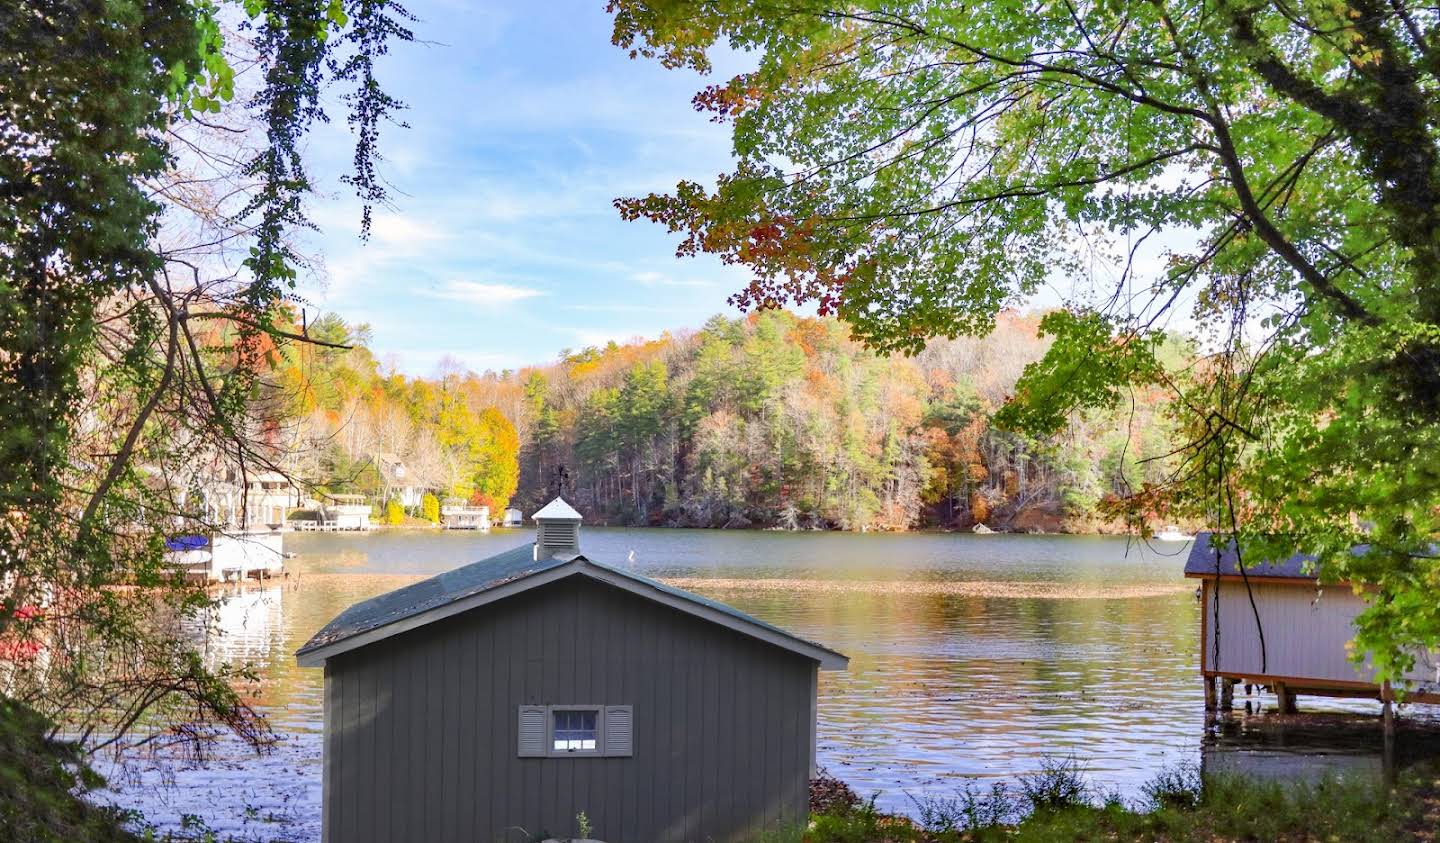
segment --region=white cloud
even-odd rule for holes
[[[374,214],[371,231],[373,238],[380,242],[390,244],[414,244],[429,243],[448,238],[450,233],[438,225],[396,213]]]
[[[595,304],[579,303],[579,304],[564,305],[564,309],[577,312],[604,313],[633,313],[656,314],[693,314],[693,308],[676,306],[659,306],[651,304]]]
[[[478,304],[507,304],[530,298],[547,295],[543,290],[501,283],[491,284],[458,280],[447,281],[440,290],[426,292],[432,297]]]
[[[461,368],[478,373],[518,368],[524,363],[517,355],[494,352],[439,348],[435,349],[405,349],[388,352],[383,355],[387,363],[393,363],[399,370],[415,376],[432,376],[438,373],[444,365],[458,364]]]
[[[713,282],[702,279],[691,278],[681,279],[662,273],[654,271],[642,271],[631,275],[631,279],[647,287],[682,287],[701,288],[716,286]]]

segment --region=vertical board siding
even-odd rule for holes
[[[514,644],[516,648],[507,658],[523,659],[525,667],[518,703],[546,704],[542,688],[543,674],[545,617],[538,611],[525,612],[523,622],[517,622],[517,626],[523,625],[525,631]],[[540,816],[541,765],[548,762],[531,760],[520,764],[516,781],[520,793],[513,803],[501,807],[503,812],[498,818],[502,827],[515,826],[526,828],[534,834],[540,833],[544,827],[530,828],[523,823],[526,817]],[[515,604],[512,608],[524,608],[533,601]]]
[[[607,696],[614,699],[628,700],[627,704],[632,706],[630,726],[631,757],[633,757],[635,743],[634,708],[636,701],[622,657],[626,639],[636,633],[632,614],[624,612],[615,595],[606,593],[602,616],[620,616],[618,621],[608,624],[603,633],[607,639],[607,646],[605,670]],[[636,787],[624,788],[620,776],[604,776],[598,799],[608,807],[609,821],[621,828],[634,827]]]
[[[409,766],[407,816],[401,826],[401,834],[411,838],[424,830],[424,818],[421,810],[426,803],[426,768],[431,763],[425,752],[425,736],[428,730],[428,701],[427,664],[425,659],[415,654],[409,654],[392,662],[391,670],[402,677],[407,676],[410,705],[408,724],[410,737],[410,743],[401,749],[401,754],[408,757]]]
[[[393,701],[394,689],[384,683],[377,668],[373,673],[374,689],[373,710],[375,741],[375,769],[374,786],[375,792],[390,788],[394,780],[392,766],[381,762],[395,757]],[[390,829],[391,817],[391,800],[375,800],[373,824],[378,831]]]
[[[1344,682],[1374,682],[1373,671],[1350,662],[1347,644],[1355,636],[1354,619],[1365,607],[1365,602],[1345,585],[1320,588],[1309,585],[1278,584],[1252,580],[1248,592],[1244,582],[1228,581],[1209,582],[1204,610],[1206,614],[1204,653],[1206,669],[1216,672]],[[1263,664],[1255,614],[1258,610],[1265,643]],[[1409,676],[1418,682],[1432,678],[1420,665]],[[1216,587],[1219,595],[1218,615],[1213,602]],[[1250,607],[1252,594],[1256,608]],[[1215,647],[1218,635],[1218,659]]]
[[[617,843],[740,843],[765,827],[803,822],[808,802],[807,783],[813,748],[814,662],[603,584],[577,577],[535,589],[490,607],[432,624],[333,659],[326,666],[324,765],[324,832],[326,841],[463,841],[477,843],[521,839],[516,829],[565,836],[577,833],[575,814],[585,811],[598,838]],[[634,756],[601,758],[518,758],[519,705],[632,705]]]
[[[443,721],[443,697],[445,670],[443,650],[448,635],[431,640],[424,649],[422,662],[427,665],[426,672],[420,680],[426,687],[426,716],[421,747],[425,762],[422,766],[425,784],[425,800],[433,809],[421,812],[424,840],[439,840],[445,809],[443,794],[443,747],[448,738],[448,731],[452,725]]]
[[[473,714],[479,710],[479,696],[477,692],[477,674],[474,668],[478,643],[478,632],[473,625],[462,629],[458,639],[460,643],[452,669],[459,674],[458,683],[459,700],[455,715],[459,722],[457,748],[455,829],[457,841],[463,841],[472,836],[468,833],[474,822],[474,802],[480,791],[472,761],[481,751],[481,743],[477,736],[478,725]]]
[[[344,751],[347,756],[341,770],[342,778],[349,791],[339,827],[341,841],[354,839],[360,810],[360,804],[368,790],[364,785],[363,777],[369,772],[364,753],[369,737],[359,729],[358,716],[359,690],[358,683],[359,675],[365,666],[359,665],[356,670],[342,671],[340,687],[341,726],[342,734],[355,735],[359,740],[348,741]]]
[[[344,788],[331,786],[340,784],[337,772],[341,767],[339,755],[340,737],[343,733],[337,718],[338,679],[328,662],[324,669],[322,764],[322,843],[331,843],[336,837],[335,833],[344,798]]]
[[[377,666],[371,662],[358,671],[356,687],[359,698],[356,706],[357,718],[355,726],[361,735],[366,735],[368,739],[359,749],[359,767],[357,778],[362,789],[375,792],[377,774],[376,755],[378,738],[375,719],[375,681]],[[363,800],[356,804],[356,826],[363,828],[374,828],[376,800]]]

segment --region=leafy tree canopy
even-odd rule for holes
[[[0,412],[0,639],[47,655],[14,667],[4,691],[94,744],[117,741],[134,725],[218,720],[251,738],[262,735],[224,668],[211,668],[184,637],[175,618],[200,615],[212,603],[202,590],[187,587],[163,559],[165,535],[218,528],[191,480],[207,473],[211,490],[269,467],[278,435],[275,390],[259,376],[290,341],[332,344],[288,329],[288,301],[305,258],[292,245],[296,232],[311,227],[302,206],[312,187],[301,152],[307,130],[327,117],[319,105],[322,86],[338,82],[356,140],[351,183],[366,208],[387,198],[375,167],[379,129],[400,107],[375,78],[376,61],[393,42],[410,40],[404,7],[384,0],[29,0],[0,6]]]
[[[915,352],[929,336],[987,332],[1001,308],[1062,280],[1075,290],[1044,327],[1056,339],[1045,359],[1027,370],[1004,420],[1038,434],[1055,432],[1074,409],[1116,403],[1135,386],[1159,383],[1173,391],[1187,435],[1170,481],[1138,490],[1119,508],[1137,521],[1161,504],[1188,510],[1238,538],[1249,562],[1302,549],[1318,553],[1322,577],[1363,586],[1371,607],[1360,620],[1357,651],[1393,678],[1413,664],[1413,648],[1440,645],[1440,569],[1432,546],[1440,532],[1440,115],[1440,16],[1414,0],[1286,3],[1261,0],[1151,0],[1147,2],[937,3],[924,0],[611,0],[615,44],[666,65],[708,72],[717,48],[744,52],[755,69],[699,91],[694,106],[733,128],[735,167],[713,184],[682,181],[673,193],[616,200],[623,217],[652,219],[681,235],[679,254],[713,253],[754,273],[733,302],[765,308],[803,300],[845,317],[859,338],[883,350]],[[1188,309],[1206,355],[1184,378],[1165,375],[1161,329]],[[1363,541],[1373,549],[1361,558],[1348,551]]]

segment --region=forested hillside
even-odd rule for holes
[[[852,340],[839,321],[773,311],[732,319],[715,316],[700,331],[562,353],[558,363],[514,372],[477,374],[454,370],[424,380],[383,373],[358,332],[329,317],[311,328],[332,340],[361,342],[354,351],[303,349],[310,359],[291,361],[300,427],[315,456],[296,467],[303,478],[330,489],[386,495],[380,454],[399,456],[412,479],[436,490],[503,506],[512,499],[528,512],[560,487],[587,517],[599,523],[705,526],[870,529],[987,525],[996,529],[1100,529],[1095,507],[1104,496],[1164,475],[1161,463],[1144,461],[1166,450],[1161,394],[1141,393],[1114,415],[1076,418],[1058,441],[1038,442],[992,428],[990,420],[1027,364],[1041,357],[1048,340],[1037,335],[1038,317],[1006,314],[986,339],[936,340],[916,357],[878,357]]]
[[[455,496],[503,508],[517,488],[520,442],[513,420],[523,413],[523,405],[513,398],[519,392],[493,373],[482,376],[452,368],[431,379],[410,378],[383,370],[367,346],[370,334],[364,326],[352,327],[330,314],[309,326],[308,335],[329,343],[354,346],[348,350],[300,344],[288,348],[279,372],[279,392],[288,398],[293,423],[277,436],[283,440],[287,473],[307,487],[323,493],[363,493],[382,502],[393,495],[400,484],[419,486],[441,497]]]

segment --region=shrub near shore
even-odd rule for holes
[[[985,843],[993,841],[1205,841],[1430,841],[1440,839],[1440,768],[1430,763],[1401,774],[1391,788],[1378,782],[1326,779],[1313,783],[1282,783],[1227,776],[1203,776],[1194,765],[1165,770],[1145,787],[1139,804],[1127,804],[1118,794],[1098,792],[1086,779],[1079,763],[1068,760],[1047,762],[1039,773],[1022,778],[1016,786],[997,782],[985,788],[970,782],[950,796],[915,798],[915,819],[882,812],[837,780],[823,776],[811,785],[811,823],[803,835],[791,838],[806,843]]]

